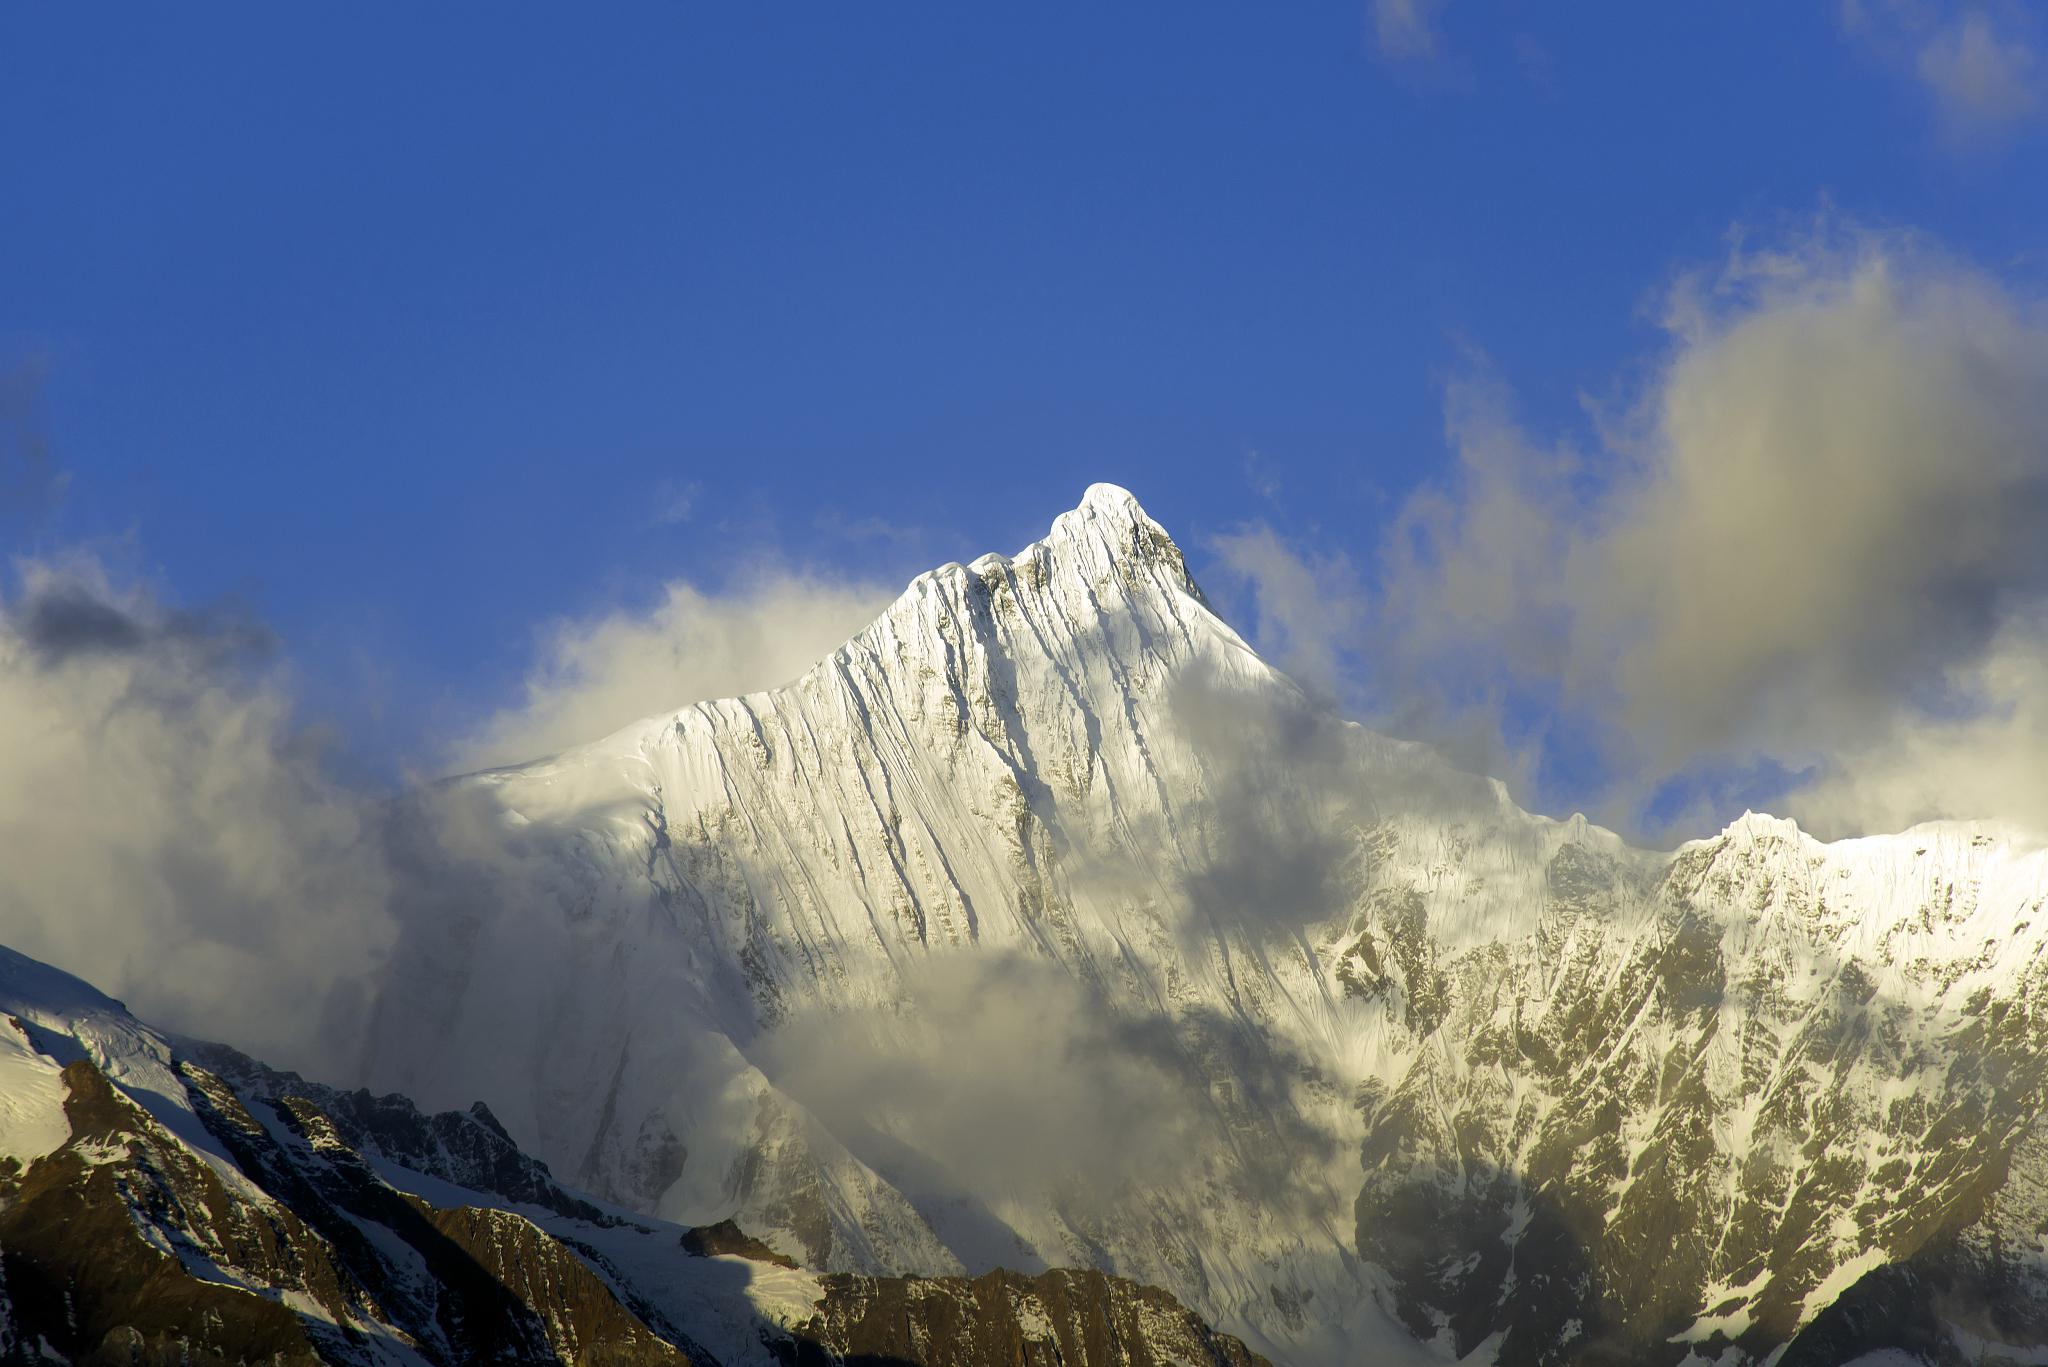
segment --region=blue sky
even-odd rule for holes
[[[545,623],[650,605],[674,579],[714,590],[767,560],[822,576],[897,582],[936,562],[1027,542],[1096,479],[1130,486],[1244,614],[1257,597],[1215,540],[1263,525],[1305,563],[1342,563],[1347,589],[1374,594],[1390,518],[1456,465],[1445,435],[1446,387],[1490,375],[1536,444],[1594,442],[1582,399],[1627,401],[1672,345],[1658,320],[1675,277],[1726,257],[1733,226],[1767,234],[1825,214],[1880,232],[1910,229],[2023,295],[2040,279],[2048,142],[2035,97],[2040,35],[2023,9],[1897,3],[1677,6],[1382,3],[949,6],[10,6],[0,18],[0,349],[16,427],[45,439],[62,491],[13,501],[4,530],[13,555],[43,561],[81,546],[183,604],[246,603],[283,641],[309,714],[330,719],[369,769],[433,762],[435,738],[517,698]],[[1505,707],[1510,737],[1555,739],[1528,767],[1524,794],[1566,808],[1604,776],[1527,672]],[[1754,779],[1756,752],[1708,757]],[[1765,746],[1764,789],[1789,760]]]

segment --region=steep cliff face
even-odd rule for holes
[[[1361,1350],[1518,1361],[1762,1361],[1866,1275],[1958,1238],[2016,1276],[2034,1276],[2042,1250],[1997,1221],[2038,1179],[2025,1139],[2040,1108],[2047,854],[1997,827],[1948,826],[1826,847],[1762,817],[1673,853],[1634,851],[1601,829],[1521,813],[1498,786],[1329,716],[1211,614],[1174,544],[1125,492],[1099,485],[1037,545],[924,575],[874,624],[786,688],[686,707],[555,758],[450,784],[431,797],[490,834],[486,894],[412,925],[381,1014],[370,1079],[442,1101],[479,1095],[559,1171],[609,1201],[696,1225],[730,1217],[818,1272],[954,1274],[1075,1264],[1158,1284],[1276,1360],[1348,1362]],[[903,1078],[972,1087],[976,1056],[1044,1101],[976,1131]],[[842,1036],[903,1066],[846,1080]],[[1069,1170],[1029,1160],[1063,1142],[1076,1146]],[[1017,1161],[978,1166],[977,1145]]]
[[[556,1183],[546,1167],[517,1148],[484,1110],[426,1115],[400,1097],[338,1092],[222,1048],[171,1040],[78,981],[0,948],[0,1363],[257,1365],[573,1364],[577,1367],[752,1367],[837,1360],[884,1330],[862,1306],[926,1303],[927,1288],[868,1278],[856,1288],[806,1274],[733,1225],[693,1231],[604,1209]],[[991,1366],[1056,1346],[1067,1363],[1252,1362],[1162,1292],[1092,1275],[1057,1275],[983,1305],[970,1296],[924,1330],[905,1362]]]

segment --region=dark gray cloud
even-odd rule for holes
[[[15,617],[15,628],[21,643],[46,661],[60,662],[76,655],[129,652],[143,647],[151,635],[135,617],[80,583],[66,580],[44,585],[18,607]]]
[[[278,642],[268,628],[242,609],[225,605],[201,611],[163,611],[144,600],[124,605],[110,598],[105,585],[88,575],[43,572],[33,576],[10,613],[9,624],[19,644],[45,665],[58,665],[79,656],[113,655],[168,649],[196,654],[219,665],[232,661],[259,661],[272,655]]]

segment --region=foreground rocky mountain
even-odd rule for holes
[[[1001,1367],[1051,1361],[1096,1367],[1177,1363],[1246,1367],[1262,1361],[1208,1328],[1164,1293],[1090,1272],[947,1282],[809,1277],[731,1226],[693,1232],[604,1210],[562,1187],[506,1136],[486,1109],[427,1116],[399,1098],[341,1092],[270,1070],[228,1049],[175,1042],[80,982],[0,948],[0,1362],[108,1364],[579,1364],[585,1367],[695,1367],[860,1362]]]
[[[557,1170],[611,1204],[693,1225],[731,1218],[819,1274],[968,1276],[1076,1265],[1156,1284],[1278,1361],[1832,1362],[1891,1346],[1946,1363],[2040,1357],[2048,1266],[2043,1149],[2048,854],[2015,831],[1957,824],[1826,846],[1759,816],[1669,854],[1632,850],[1606,831],[1520,812],[1497,785],[1329,716],[1212,614],[1173,542],[1123,491],[1099,485],[1039,544],[924,575],[874,624],[784,689],[692,705],[562,756],[445,785],[417,798],[417,826],[464,856],[465,895],[409,922],[363,1076],[443,1105],[477,1095]]]

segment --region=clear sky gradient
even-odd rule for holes
[[[667,579],[714,587],[764,555],[829,574],[900,580],[933,563],[1027,542],[1096,479],[1129,486],[1204,566],[1214,537],[1259,519],[1314,555],[1346,554],[1367,576],[1391,510],[1445,468],[1444,382],[1483,358],[1546,437],[1583,430],[1580,396],[1622,390],[1660,345],[1650,307],[1676,271],[1718,258],[1732,224],[1773,225],[1828,209],[1870,225],[1911,227],[1992,270],[2038,274],[2048,202],[2048,161],[2031,93],[1943,88],[1908,21],[1833,6],[1478,3],[1375,7],[1353,4],[375,6],[10,4],[0,16],[0,362],[15,377],[12,423],[34,425],[67,478],[60,498],[12,510],[3,532],[18,557],[94,544],[186,602],[247,601],[283,639],[313,707],[394,763],[426,754],[435,728],[515,695],[541,623],[647,601]]]

